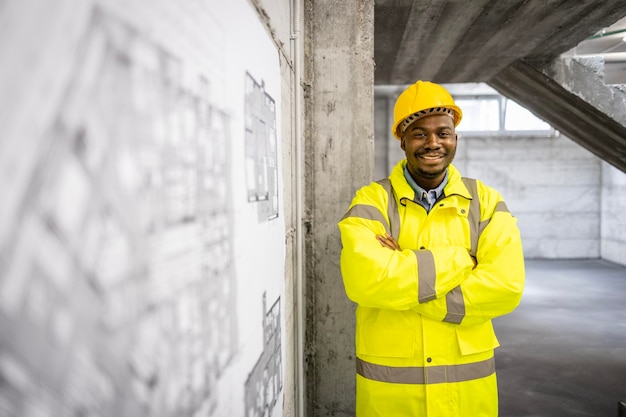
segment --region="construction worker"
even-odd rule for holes
[[[341,269],[347,296],[358,305],[356,312],[356,417],[392,416],[465,417],[490,417],[498,415],[498,399],[493,349],[499,346],[491,319],[511,312],[520,303],[525,277],[523,253],[519,230],[500,194],[480,181],[464,178],[452,164],[458,139],[455,129],[462,117],[462,112],[446,89],[440,85],[418,80],[400,95],[395,103],[393,131],[407,157],[395,166],[387,179],[371,183],[358,190],[346,214],[339,223],[342,242]]]

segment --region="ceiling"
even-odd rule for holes
[[[374,53],[376,65],[375,85],[387,85],[410,84],[419,79],[445,83],[468,82],[487,82],[499,72],[517,60],[536,61],[548,61],[570,50],[626,15],[626,1],[621,0],[381,0],[375,0],[375,15]],[[596,41],[589,41],[581,53],[592,53],[603,47],[610,48],[624,36],[618,34],[609,39],[598,36]]]
[[[484,82],[525,107],[559,131],[603,160],[626,173],[626,88],[608,84],[626,84],[626,20],[626,0],[375,0],[374,31],[375,86],[404,86],[421,79],[442,83]],[[602,76],[583,74],[582,80],[562,70],[553,70],[566,56],[599,55],[603,65]]]

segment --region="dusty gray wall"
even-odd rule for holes
[[[626,265],[626,220],[623,214],[626,210],[626,174],[606,163],[602,163],[602,172],[601,237],[601,257],[619,264]]]
[[[295,84],[290,39],[290,1],[238,2],[89,0],[3,0],[0,7],[0,112],[4,118],[0,128],[0,371],[0,415],[8,417],[79,415],[122,416],[243,415],[243,405],[259,404],[251,415],[295,416],[293,253],[293,88]],[[240,29],[231,37],[231,24],[243,21],[260,23],[257,36],[269,35],[269,53],[256,62],[277,67],[278,88],[272,93],[282,108],[279,130],[283,183],[279,193],[284,206],[278,208],[285,225],[271,230],[271,238],[263,227],[249,231],[248,222],[256,223],[258,203],[246,201],[245,187],[233,182],[242,159],[244,123],[232,122],[244,102],[243,88],[229,89],[243,84],[245,74],[224,72],[238,52],[224,49],[230,44],[240,45],[247,32]],[[284,270],[284,275],[268,277],[277,288],[284,281],[285,294],[279,305],[247,291],[267,280],[266,270]],[[254,274],[240,276],[238,272],[255,266],[257,253],[270,252]],[[282,315],[285,331],[282,341],[277,339],[278,315],[263,315],[262,307]],[[218,11],[236,4],[238,9],[222,20]],[[269,365],[271,380],[254,364]],[[235,248],[243,242],[252,249],[243,255]],[[250,381],[259,385],[247,390]]]
[[[605,84],[605,70],[604,63],[599,56],[589,58],[566,58],[555,60],[544,68],[545,73],[560,83],[562,87],[587,101],[622,125],[626,125],[626,114],[623,110],[626,102],[626,88],[622,85],[613,85]],[[626,221],[620,213],[626,209],[626,189],[624,185],[626,178],[626,174],[603,162],[601,174],[601,200],[600,253],[602,258],[621,264],[626,264]],[[603,137],[599,136],[593,140],[603,141]]]
[[[600,258],[600,241],[601,161],[596,157],[567,138],[546,138],[518,137],[489,139],[460,137],[456,163],[465,175],[478,178],[497,189],[503,196],[509,208],[517,218],[523,241],[525,256],[529,258]]]
[[[353,305],[346,297],[339,269],[340,241],[337,224],[347,208],[355,191],[371,180],[373,167],[373,22],[374,2],[370,0],[353,0],[341,2],[309,0],[305,3],[306,41],[306,81],[307,85],[305,134],[307,145],[305,156],[306,163],[307,255],[306,275],[307,283],[307,350],[308,416],[353,416],[355,377]]]

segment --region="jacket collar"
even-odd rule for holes
[[[415,193],[404,177],[404,167],[407,163],[406,159],[402,160],[393,168],[389,178],[391,182],[398,199],[399,200],[406,198],[414,201]],[[448,182],[444,189],[444,196],[459,195],[470,200],[472,197],[461,179],[461,175],[454,165],[450,164],[448,167]]]

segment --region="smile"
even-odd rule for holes
[[[420,155],[419,158],[427,160],[435,160],[444,158],[444,155]]]

